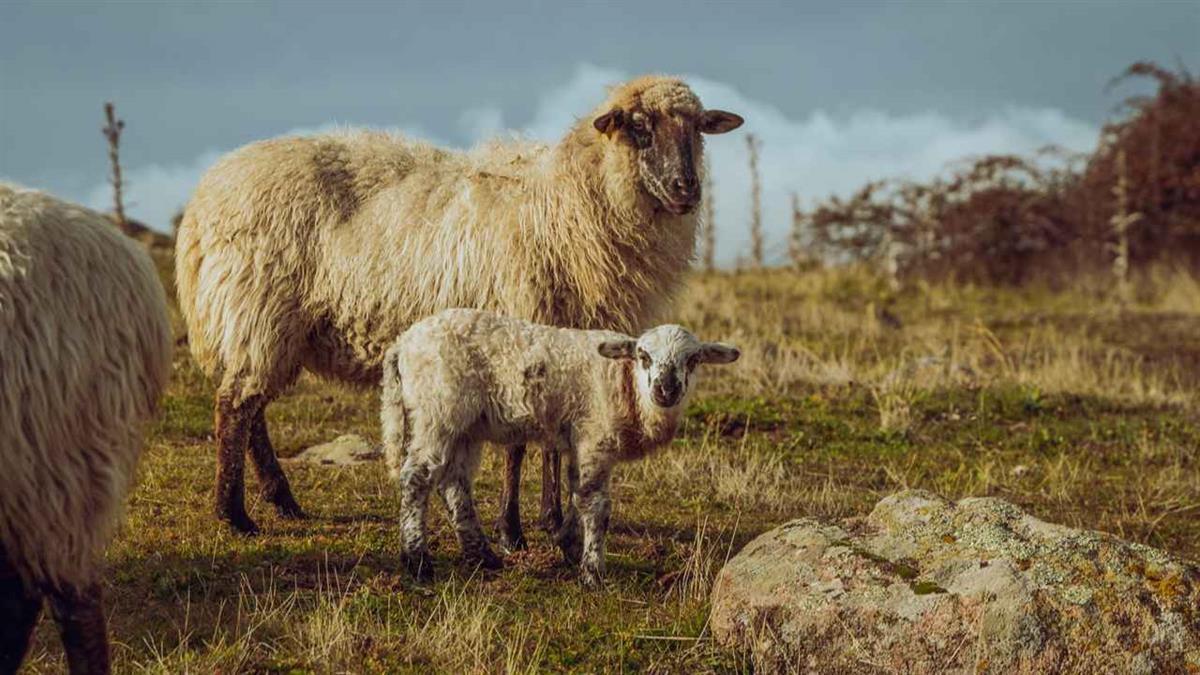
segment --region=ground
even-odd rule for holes
[[[1194,559],[1200,558],[1200,458],[1195,391],[1200,375],[1200,286],[1185,275],[1160,271],[1141,280],[1135,302],[1118,304],[1102,279],[1070,289],[997,290],[918,282],[897,289],[864,270],[696,275],[679,301],[677,319],[705,338],[733,341],[745,351],[739,364],[711,371],[674,446],[658,456],[617,470],[606,589],[587,592],[531,520],[537,510],[539,460],[531,454],[523,488],[523,508],[531,534],[531,550],[510,556],[499,574],[462,567],[443,508],[435,503],[431,519],[439,581],[415,586],[398,562],[397,495],[380,463],[345,468],[287,465],[293,488],[313,518],[298,522],[279,520],[248,486],[249,506],[264,532],[254,539],[234,536],[211,515],[215,466],[210,386],[181,345],[161,418],[153,425],[126,523],[108,553],[108,595],[116,670],[123,672],[266,672],[719,671],[753,670],[752,656],[718,650],[707,629],[709,586],[723,561],[753,536],[797,516],[833,518],[865,514],[882,496],[910,486],[950,496],[996,495],[1017,503],[1041,519],[1110,532]],[[276,446],[284,457],[347,432],[379,439],[377,395],[305,378],[293,393],[270,408],[269,419]],[[36,636],[28,672],[56,672],[62,668],[60,645],[51,622],[44,621]],[[490,523],[498,511],[499,452],[487,458],[478,480],[481,514]],[[159,255],[165,281],[170,279],[170,256]]]

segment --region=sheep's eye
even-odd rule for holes
[[[638,358],[641,365],[643,369],[649,369],[652,363],[650,356],[644,352],[639,352]]]
[[[699,362],[699,355],[693,355],[688,358],[686,365],[687,369],[690,371],[695,369]]]

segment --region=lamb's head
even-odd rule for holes
[[[700,175],[703,151],[702,134],[726,133],[742,125],[743,119],[735,114],[718,110],[705,110],[692,90],[680,80],[660,77],[643,77],[615,89],[599,115],[593,119],[593,127],[607,138],[613,151],[625,154],[636,167],[641,189],[656,201],[661,208],[675,215],[687,214],[695,209],[701,198]]]
[[[645,332],[636,340],[627,338],[602,342],[597,351],[606,358],[634,360],[634,377],[641,400],[647,400],[662,408],[673,408],[685,402],[696,380],[695,371],[700,364],[726,364],[737,360],[741,354],[737,348],[727,344],[700,341],[691,333],[678,325],[662,325]]]

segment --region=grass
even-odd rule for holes
[[[707,338],[729,339],[744,348],[741,363],[711,372],[670,451],[618,470],[609,551],[609,587],[597,594],[584,591],[543,534],[535,533],[530,550],[509,557],[503,572],[484,574],[460,565],[449,525],[439,506],[431,521],[439,582],[416,587],[400,568],[396,526],[398,499],[380,464],[339,469],[288,465],[298,497],[315,518],[300,523],[277,520],[249,487],[250,507],[265,533],[251,540],[230,535],[210,514],[215,463],[211,433],[210,386],[181,346],[162,415],[153,428],[125,526],[109,551],[109,607],[116,665],[119,672],[305,672],[746,671],[755,668],[754,656],[721,651],[707,630],[709,588],[722,563],[755,535],[794,517],[840,518],[865,514],[879,498],[900,488],[921,487],[949,496],[992,495],[1007,498],[1046,520],[1107,531],[1193,559],[1200,558],[1200,464],[1195,391],[1200,375],[1200,284],[1160,270],[1140,281],[1135,303],[1123,305],[1101,290],[998,289],[918,285],[893,294],[884,281],[858,270],[697,276],[680,300],[679,320]],[[378,440],[376,396],[306,379],[268,414],[281,456],[347,432]],[[50,622],[42,622],[32,653],[30,672],[57,672],[62,666],[60,645]],[[488,454],[477,486],[484,518],[493,519],[498,507],[499,453]],[[526,520],[537,511],[539,461],[530,461],[523,492]],[[900,320],[900,327],[878,320],[881,307]]]

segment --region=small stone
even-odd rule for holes
[[[346,466],[381,460],[383,456],[382,452],[357,434],[345,434],[332,441],[310,447],[289,460],[293,462],[301,462],[327,466]]]

